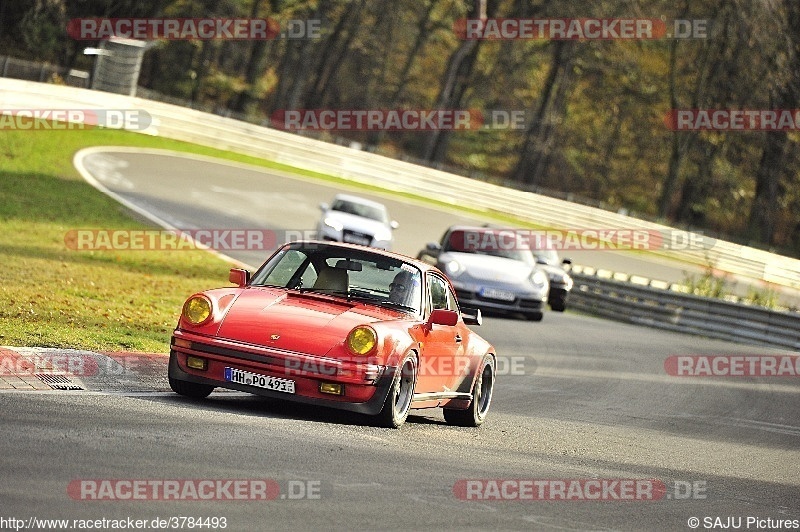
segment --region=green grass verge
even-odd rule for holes
[[[117,131],[97,130],[93,131],[67,131],[5,132],[0,135],[0,272],[0,345],[58,347],[97,350],[131,350],[167,353],[171,329],[175,326],[182,301],[191,293],[208,287],[225,285],[229,265],[211,254],[201,251],[91,251],[73,251],[67,248],[63,237],[72,228],[109,228],[134,229],[147,227],[130,216],[124,208],[83,181],[72,165],[73,154],[81,148],[103,144],[133,145],[176,149],[187,148],[165,140]]]

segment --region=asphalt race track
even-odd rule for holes
[[[97,152],[84,157],[84,166],[98,183],[174,227],[182,229],[221,229],[234,228],[300,232],[313,231],[320,216],[319,203],[330,201],[335,193],[346,191],[341,186],[330,186],[273,171],[216,160],[203,159],[185,155],[170,156],[138,150],[133,152]],[[431,207],[427,204],[407,204],[389,195],[383,196],[352,189],[347,191],[385,203],[391,215],[401,225],[395,233],[395,250],[413,256],[429,242],[439,240],[447,227],[457,223],[484,224],[487,220],[461,215],[456,207],[447,210]],[[620,251],[579,251],[567,253],[577,263],[667,281],[682,281],[687,273],[701,273],[703,268],[654,257],[643,257]],[[265,253],[233,250],[225,253],[255,267],[265,259]]]
[[[700,530],[741,520],[739,529],[763,530],[783,519],[800,528],[800,388],[797,377],[675,377],[665,371],[665,360],[674,355],[777,355],[789,353],[622,324],[577,314],[549,312],[542,323],[488,317],[478,331],[497,346],[500,372],[488,421],[477,430],[446,426],[439,411],[417,411],[400,430],[376,429],[364,417],[267,400],[234,392],[217,392],[197,403],[168,392],[167,378],[156,371],[113,382],[86,377],[83,391],[0,392],[3,427],[0,468],[5,473],[0,491],[0,517],[89,519],[226,518],[227,530],[318,529],[515,530],[691,530],[698,517]],[[178,228],[312,229],[320,201],[328,201],[337,189],[268,172],[151,155],[119,153],[90,155],[85,166],[105,186]],[[153,500],[153,496],[121,500],[90,500],[101,486],[188,479],[194,483],[230,480],[271,486],[267,500],[235,500],[224,488],[209,500]],[[382,198],[399,223],[396,250],[413,254],[453,223],[470,221],[453,213]],[[264,253],[245,251],[227,253],[248,264],[260,264]],[[659,488],[633,496],[616,488],[631,483]],[[557,487],[584,487],[567,497]],[[130,495],[129,489],[115,492],[106,499]]]

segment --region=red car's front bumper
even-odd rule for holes
[[[171,379],[226,388],[274,398],[335,408],[372,415],[381,411],[397,368],[346,360],[339,360],[199,335],[176,329],[172,338],[168,374]],[[292,394],[225,380],[225,368],[233,368],[249,372],[293,381],[295,390]],[[320,391],[320,383],[342,385],[343,395],[334,395]],[[192,368],[187,365],[187,356],[203,359],[207,361],[205,370]]]

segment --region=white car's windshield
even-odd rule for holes
[[[382,222],[383,223],[388,223],[388,218],[387,213],[383,210],[374,206],[340,199],[334,201],[330,210],[342,212]]]
[[[479,254],[500,257],[532,264],[536,263],[535,259],[529,247],[512,232],[455,230],[451,232],[442,244],[442,251]]]

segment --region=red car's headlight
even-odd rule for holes
[[[368,355],[374,348],[377,343],[377,335],[373,329],[370,326],[360,325],[351,330],[346,339],[346,343],[347,347],[353,354],[363,356]]]
[[[193,325],[200,325],[205,323],[210,320],[212,313],[212,305],[210,301],[206,296],[196,295],[189,298],[184,305],[182,312],[184,318]]]

